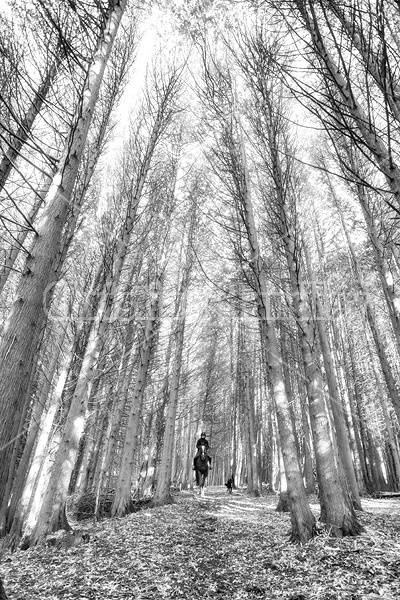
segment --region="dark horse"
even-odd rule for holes
[[[194,463],[195,467],[196,483],[199,488],[199,492],[201,496],[204,496],[204,489],[205,481],[207,477],[208,473],[208,459],[207,455],[205,451],[205,446],[201,446],[199,450],[200,450],[200,454],[196,457]]]

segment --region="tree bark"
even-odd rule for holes
[[[314,334],[312,330],[311,317],[308,312],[306,294],[299,267],[293,259],[296,254],[293,241],[294,237],[293,232],[287,231],[284,240],[286,247],[290,276],[292,285],[293,303],[303,361],[306,380],[306,385],[314,444],[318,481],[320,488],[321,518],[333,537],[341,537],[345,535],[357,535],[360,531],[360,527],[348,496],[347,490],[343,490],[335,458],[334,447],[330,436],[328,418],[325,407],[321,374],[312,351],[315,346]]]
[[[375,41],[370,38],[366,39],[363,28],[359,23],[364,18],[360,8],[356,8],[351,21],[343,8],[343,5],[335,0],[330,0],[328,5],[332,12],[338,19],[349,38],[358,51],[366,68],[378,86],[395,120],[400,124],[400,88],[390,72],[386,63],[387,57],[387,48],[380,47],[381,56],[379,59],[373,45]],[[387,42],[380,37],[380,43],[384,46]],[[372,27],[368,31],[372,38]],[[371,21],[375,18],[371,12]],[[368,10],[364,13],[368,16]]]
[[[133,469],[137,450],[139,426],[141,417],[145,389],[152,351],[154,348],[154,337],[158,326],[159,310],[163,285],[162,276],[158,275],[155,281],[150,308],[143,340],[141,344],[139,359],[139,364],[131,406],[128,415],[128,419],[118,478],[116,483],[114,500],[111,512],[112,516],[123,516],[129,512],[131,501],[131,492]]]
[[[250,364],[247,364],[245,379],[244,409],[247,415],[248,433],[249,455],[250,462],[248,480],[248,493],[255,497],[260,496],[260,480],[258,468],[256,435],[255,426],[254,390],[254,384],[252,374],[250,368]]]
[[[151,501],[151,506],[154,507],[172,503],[172,498],[170,488],[171,484],[173,455],[175,435],[176,417],[179,395],[179,389],[181,370],[187,305],[190,273],[191,267],[191,248],[187,249],[187,260],[185,265],[181,287],[182,293],[179,312],[174,333],[175,350],[173,360],[166,419],[165,424],[161,460],[158,470],[158,476],[157,483],[154,495]],[[192,243],[193,228],[189,236],[189,244]]]
[[[348,144],[344,140],[345,155],[350,166],[352,174],[354,175],[356,195],[358,199],[362,209],[370,240],[375,260],[375,264],[385,298],[391,323],[397,344],[398,350],[400,353],[400,299],[397,289],[397,282],[395,282],[394,275],[385,256],[385,251],[378,230],[379,226],[384,228],[384,222],[377,223],[374,214],[374,207],[368,189],[360,182],[364,179],[360,164],[361,158],[358,154],[355,148],[350,148]]]
[[[360,266],[344,217],[338,201],[336,199],[335,203],[339,214],[343,231],[344,231],[354,271],[359,289],[363,300],[368,322],[375,344],[380,363],[388,391],[389,396],[400,424],[400,395],[385,348],[377,321],[370,302]]]
[[[263,264],[258,241],[250,195],[249,182],[245,159],[243,141],[241,148],[244,173],[244,187],[241,198],[244,217],[244,222],[251,251],[251,263],[255,278],[256,295],[262,334],[262,344],[265,344],[265,355],[267,360],[268,374],[271,384],[276,410],[280,440],[287,482],[290,503],[292,530],[291,536],[292,540],[304,543],[313,537],[315,532],[315,519],[309,507],[300,469],[299,458],[297,452],[289,405],[284,383],[284,377],[282,363],[270,305],[266,304],[269,300],[269,296]]]
[[[38,88],[15,134],[12,134],[12,142],[9,142],[9,148],[5,153],[0,163],[0,192],[6,183],[15,161],[20,154],[21,150],[31,134],[32,127],[36,118],[40,112],[45,101],[52,84],[56,77],[60,65],[65,55],[64,51],[56,51],[55,59]]]
[[[354,506],[357,510],[361,510],[361,501],[352,458],[348,433],[345,422],[342,401],[339,392],[338,384],[333,362],[328,338],[323,319],[323,312],[320,298],[316,287],[309,254],[305,246],[303,245],[308,271],[309,278],[311,281],[313,297],[315,305],[317,325],[319,336],[329,394],[329,401],[332,411],[335,429],[338,445],[338,451],[346,479],[349,486]]]
[[[28,472],[32,454],[39,433],[42,415],[49,398],[52,384],[55,374],[61,350],[65,339],[66,332],[65,327],[56,341],[56,346],[54,351],[51,356],[49,364],[41,387],[41,391],[35,405],[26,442],[18,466],[11,492],[11,499],[6,514],[6,530],[10,532],[16,512],[18,503],[20,502]]]
[[[311,37],[311,44],[318,60],[326,76],[325,82],[329,90],[333,86],[340,96],[342,105],[347,108],[350,117],[356,126],[367,149],[372,155],[385,178],[389,188],[395,199],[397,208],[400,206],[400,167],[394,162],[392,152],[385,143],[371,119],[365,111],[353,92],[348,71],[337,64],[328,49],[322,33],[316,11],[314,0],[295,0],[296,8],[305,26]],[[340,116],[339,108],[333,106],[335,113]],[[334,98],[332,92],[329,97]],[[343,123],[347,119],[343,118]]]
[[[29,518],[29,513],[36,514],[37,510],[31,507],[39,502],[34,499],[38,496],[38,491],[39,481],[43,486],[47,483],[46,474],[44,476],[46,458],[48,457],[52,430],[54,430],[54,422],[61,403],[63,389],[68,375],[69,365],[72,359],[72,349],[70,349],[65,365],[61,372],[47,411],[44,418],[42,426],[39,432],[34,455],[32,462],[27,474],[25,485],[16,513],[11,529],[11,537],[13,545],[17,543],[23,530],[24,526],[28,524]]]
[[[2,293],[10,275],[14,270],[14,266],[20,251],[22,247],[26,253],[29,253],[29,249],[24,247],[24,245],[30,231],[29,225],[32,226],[40,208],[42,205],[48,192],[50,186],[51,180],[49,180],[38,193],[33,206],[27,218],[27,224],[15,238],[14,243],[8,251],[3,265],[0,271],[0,293]]]
[[[15,301],[5,327],[4,334],[0,344],[0,445],[0,500],[2,502],[14,438],[20,425],[18,415],[23,413],[23,408],[37,345],[46,320],[46,297],[55,281],[54,274],[57,269],[63,230],[67,219],[69,204],[73,189],[104,72],[127,0],[114,0],[104,29],[101,33],[93,59],[89,68],[73,126],[68,137],[59,165],[46,198],[46,207],[36,227],[36,235],[19,284]]]

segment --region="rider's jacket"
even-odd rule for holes
[[[209,448],[209,444],[206,438],[199,438],[196,444],[197,449],[200,450],[201,446],[205,446],[205,449],[206,453],[208,452]]]

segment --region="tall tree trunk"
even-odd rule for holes
[[[99,355],[101,342],[106,326],[106,321],[102,318],[106,311],[106,299],[103,298],[95,324],[91,334],[79,377],[69,409],[64,430],[51,471],[51,475],[37,521],[33,531],[30,535],[29,544],[34,545],[47,534],[57,530],[69,528],[65,513],[67,496],[71,478],[75,464],[86,417],[87,406],[93,382],[93,375]],[[26,538],[25,545],[29,542]]]
[[[376,221],[374,214],[374,209],[368,189],[360,183],[363,180],[364,176],[359,165],[361,159],[354,148],[349,148],[348,144],[344,143],[347,158],[354,176],[357,196],[362,208],[375,260],[375,264],[384,294],[393,330],[397,343],[398,352],[400,352],[400,300],[393,274],[386,257],[382,241],[378,231],[379,225]]]
[[[249,465],[248,488],[248,493],[255,497],[260,496],[260,480],[258,468],[256,435],[255,424],[254,391],[254,384],[249,362],[249,361],[247,356],[247,361],[245,377],[244,409],[247,415],[248,434],[249,454],[250,465]]]
[[[8,507],[6,519],[6,527],[8,532],[11,529],[19,501],[20,502],[28,472],[32,454],[38,435],[43,411],[48,401],[52,384],[63,345],[66,333],[65,327],[55,344],[55,349],[51,356],[49,364],[42,383],[39,396],[34,407],[27,439],[18,466],[11,492],[11,500]]]
[[[284,237],[292,286],[294,312],[298,327],[299,339],[305,371],[307,393],[309,405],[311,425],[313,435],[318,481],[320,489],[321,518],[333,536],[354,535],[361,531],[347,491],[342,487],[335,457],[334,447],[330,435],[328,417],[326,410],[323,392],[322,377],[312,350],[315,346],[311,317],[308,311],[306,292],[301,277],[301,272],[294,258],[296,254],[293,241],[294,237],[293,232],[288,231]]]
[[[139,204],[148,174],[155,149],[173,113],[172,107],[179,82],[176,71],[173,71],[166,80],[159,92],[158,102],[149,136],[143,148],[143,154],[134,172],[124,175],[129,179],[123,183],[129,190],[125,221],[117,238],[113,254],[113,267],[107,277],[96,319],[91,332],[90,339],[71,401],[63,436],[52,470],[52,474],[37,523],[30,537],[30,544],[35,543],[47,533],[67,526],[65,512],[68,489],[85,422],[88,402],[94,374],[102,343],[110,321],[115,297],[125,262],[131,237],[134,230]]]
[[[267,87],[263,86],[261,93],[263,104],[263,114],[266,124],[265,131],[259,133],[262,142],[268,149],[268,155],[264,157],[264,161],[269,160],[273,183],[273,196],[268,205],[274,216],[274,224],[284,251],[288,268],[293,310],[298,332],[298,336],[303,363],[313,438],[318,480],[320,487],[321,517],[333,536],[354,535],[361,531],[347,491],[343,489],[337,465],[335,448],[330,435],[328,416],[325,406],[322,377],[318,362],[312,318],[308,305],[308,299],[303,279],[300,257],[299,233],[297,229],[296,195],[290,190],[296,179],[291,163],[286,164],[286,170],[283,168],[280,149],[284,143],[284,151],[291,153],[291,149],[286,147],[287,143],[281,121],[279,93],[277,99],[272,95]]]
[[[109,484],[111,476],[111,467],[113,459],[115,446],[121,425],[122,415],[126,411],[129,389],[131,383],[134,370],[137,365],[137,360],[138,350],[134,345],[134,330],[135,322],[131,314],[127,327],[127,332],[125,342],[124,354],[122,358],[121,372],[119,376],[116,392],[113,397],[113,404],[111,408],[111,414],[108,425],[106,436],[106,443],[98,473],[96,475],[95,487],[96,491],[96,497],[95,516],[98,517],[98,510],[100,506],[100,499],[103,488]],[[108,473],[108,478],[105,477]]]
[[[265,355],[267,362],[268,374],[271,384],[276,410],[280,440],[287,482],[290,505],[292,529],[291,538],[304,543],[314,536],[315,528],[315,519],[308,504],[307,497],[302,478],[292,423],[290,409],[285,387],[282,363],[274,324],[269,303],[269,297],[263,263],[260,251],[250,195],[249,181],[242,139],[241,147],[244,182],[241,199],[247,235],[251,250],[251,263],[255,278],[256,296],[262,336],[262,344],[265,344]]]
[[[57,269],[62,235],[66,222],[73,189],[104,72],[127,0],[114,0],[111,5],[109,15],[101,35],[89,69],[76,113],[75,121],[67,140],[59,165],[46,198],[46,207],[36,227],[35,239],[17,290],[16,299],[5,327],[4,334],[0,344],[0,448],[0,503],[3,499],[14,438],[20,425],[18,415],[22,415],[33,363],[38,342],[46,320],[46,293],[54,283],[54,274]]]
[[[392,424],[388,409],[386,405],[386,395],[382,383],[380,374],[375,361],[375,358],[372,351],[370,340],[368,335],[368,344],[370,359],[376,382],[378,402],[381,406],[385,424],[391,456],[394,464],[394,483],[396,491],[400,486],[400,458],[396,442]]]
[[[230,353],[230,393],[233,404],[231,414],[231,421],[230,425],[231,431],[231,446],[230,450],[231,454],[230,463],[230,471],[229,476],[233,477],[236,484],[237,462],[237,442],[238,400],[237,387],[235,384],[236,375],[234,365],[235,360],[234,351],[234,343],[233,314],[231,310],[230,317],[229,337],[230,345],[229,343]]]
[[[161,506],[172,502],[172,498],[170,489],[171,483],[173,454],[175,435],[176,417],[179,395],[179,389],[182,359],[188,292],[188,280],[190,269],[188,262],[183,275],[182,288],[182,296],[179,314],[174,334],[175,348],[173,360],[166,419],[164,431],[161,460],[158,472],[157,484],[154,495],[151,502],[151,507]]]
[[[80,447],[78,453],[78,457],[75,463],[69,486],[68,494],[71,495],[78,489],[80,494],[85,494],[89,491],[93,491],[93,481],[97,467],[100,452],[106,435],[108,423],[108,415],[110,411],[112,403],[112,398],[113,382],[105,384],[100,375],[101,368],[105,361],[103,356],[103,360],[100,363],[100,368],[91,392],[91,397],[89,401],[89,415],[85,424],[85,428],[80,441]],[[103,393],[99,389],[101,383],[104,388]]]
[[[361,494],[366,492],[366,481],[362,466],[362,455],[360,458],[360,450],[361,448],[359,436],[359,429],[355,419],[353,392],[350,384],[346,379],[344,364],[346,352],[342,338],[334,331],[333,339],[337,341],[337,346],[335,352],[336,369],[338,374],[338,382],[345,409],[345,416],[350,439],[351,448],[358,485]]]
[[[351,20],[345,10],[343,3],[336,0],[329,0],[328,7],[337,18],[351,41],[359,53],[366,68],[380,89],[389,108],[395,120],[400,124],[400,88],[396,79],[395,81],[386,63],[387,57],[387,41],[384,39],[385,35],[381,29],[383,20],[377,26],[380,44],[382,44],[380,49],[381,53],[379,56],[373,45],[371,37],[375,32],[372,28],[364,31],[363,16],[363,9],[357,5],[351,8]],[[382,3],[377,5],[377,11],[382,11],[381,18],[384,17],[384,5]],[[371,11],[370,16],[371,20],[375,18]],[[385,17],[391,19],[388,13]],[[365,14],[368,18],[368,9]]]
[[[353,418],[354,427],[358,431],[357,442],[365,480],[365,484],[369,493],[374,492],[374,486],[371,467],[368,455],[368,434],[363,413],[362,400],[362,394],[360,389],[359,380],[363,377],[359,372],[359,363],[356,356],[352,336],[348,334],[349,351],[353,380],[353,385],[354,395],[350,394],[349,396]]]
[[[39,432],[35,450],[32,462],[27,474],[24,489],[14,517],[10,535],[12,540],[13,545],[17,543],[20,537],[32,506],[34,504],[39,481],[45,484],[45,479],[44,474],[46,457],[48,456],[52,430],[54,430],[54,422],[61,403],[63,389],[68,375],[69,365],[72,359],[72,348],[70,348],[65,364],[60,374],[52,397]]]
[[[43,186],[43,188],[38,192],[31,210],[26,218],[28,222],[16,237],[14,243],[8,251],[5,258],[4,263],[0,270],[0,293],[2,293],[10,275],[13,272],[15,263],[21,249],[22,247],[26,253],[29,253],[29,249],[24,246],[30,232],[30,225],[31,227],[44,201],[50,186],[51,180],[49,179]]]
[[[342,401],[339,392],[338,384],[333,362],[328,338],[323,319],[323,311],[320,298],[316,287],[309,254],[306,247],[303,244],[309,277],[311,281],[313,297],[315,305],[316,318],[327,383],[329,392],[329,401],[332,411],[338,446],[339,455],[347,482],[349,486],[354,506],[357,510],[361,510],[361,502],[350,448],[349,435],[346,426],[344,415]]]
[[[312,439],[310,429],[308,412],[305,399],[301,403],[301,408],[303,432],[303,448],[304,462],[303,475],[307,494],[313,494],[315,491],[315,486],[312,455]]]
[[[337,210],[340,217],[342,228],[345,234],[348,247],[354,271],[360,292],[362,296],[364,303],[367,318],[375,344],[377,352],[388,391],[389,396],[400,424],[400,395],[385,348],[385,347],[373,309],[369,300],[367,291],[357,255],[356,254],[353,243],[350,237],[346,223],[339,203],[336,197],[334,196]]]
[[[279,435],[277,438],[277,453],[279,469],[279,500],[275,510],[278,512],[290,512],[290,503],[288,498],[287,487],[287,483],[284,465],[281,447],[279,441]]]
[[[285,388],[282,362],[273,318],[271,311],[264,261],[260,249],[253,211],[251,196],[250,179],[247,164],[243,136],[238,118],[234,108],[230,115],[221,111],[220,98],[224,98],[225,106],[235,106],[235,101],[231,74],[217,64],[216,60],[209,65],[207,53],[203,52],[203,57],[207,99],[214,117],[218,122],[218,134],[213,152],[213,164],[216,159],[223,173],[223,182],[233,201],[239,225],[243,224],[245,231],[243,235],[248,249],[247,265],[252,272],[252,286],[255,291],[261,334],[261,341],[270,383],[276,408],[279,433],[288,487],[291,515],[292,539],[303,543],[312,538],[315,532],[315,519],[309,507],[303,482],[290,413],[290,409]],[[242,238],[238,243],[242,250]],[[239,260],[244,261],[242,252]]]
[[[185,263],[184,263],[181,282],[177,298],[177,309],[175,317],[175,325],[172,335],[174,347],[174,353],[169,386],[166,379],[165,386],[168,396],[167,413],[165,422],[160,465],[159,465],[155,492],[151,502],[151,507],[160,506],[173,502],[170,489],[171,484],[173,456],[175,436],[176,418],[179,396],[179,391],[186,319],[188,297],[193,260],[193,245],[196,232],[196,225],[197,212],[194,205],[189,216],[190,220],[187,242]]]
[[[286,323],[282,322],[280,324],[280,339],[282,358],[283,368],[285,383],[285,387],[288,398],[291,416],[292,424],[296,442],[296,447],[300,456],[300,448],[296,428],[296,423],[294,409],[294,401],[291,378],[289,366],[290,362],[287,344],[287,340]]]
[[[242,435],[242,441],[244,449],[246,472],[247,493],[251,495],[253,494],[253,480],[251,446],[249,436],[249,415],[247,407],[247,396],[250,392],[248,387],[249,385],[248,381],[249,375],[245,366],[242,366],[240,374],[240,384],[241,412],[243,421],[241,429]]]
[[[118,478],[115,489],[115,494],[111,512],[112,516],[123,516],[129,512],[131,501],[131,492],[133,469],[137,450],[139,426],[141,417],[145,389],[152,351],[154,346],[154,338],[158,324],[159,312],[162,290],[162,275],[157,275],[152,294],[152,299],[143,340],[141,344],[138,369],[132,401],[128,415],[128,419]]]
[[[12,134],[12,140],[0,163],[0,192],[6,183],[12,168],[24,145],[30,136],[33,125],[36,118],[40,112],[50,89],[56,77],[61,62],[66,54],[64,49],[61,51],[57,49],[54,61],[50,66],[43,80],[39,86],[15,134]]]
[[[335,113],[335,120],[339,120],[347,130],[351,129],[343,116],[344,106],[359,132],[359,142],[364,145],[373,158],[386,180],[388,186],[395,199],[396,207],[400,207],[400,167],[394,162],[391,148],[385,142],[374,122],[365,111],[353,90],[349,71],[336,61],[328,48],[328,44],[324,38],[314,0],[296,0],[294,4],[301,19],[311,38],[311,45],[322,68],[330,99],[333,104],[332,108]],[[339,96],[340,100],[336,103],[334,99]],[[323,111],[319,111],[323,119]]]

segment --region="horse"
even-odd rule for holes
[[[199,494],[204,497],[204,489],[205,481],[207,477],[208,473],[208,457],[205,451],[205,446],[200,446],[200,453],[195,459],[194,463],[195,467],[196,483],[199,488]]]

